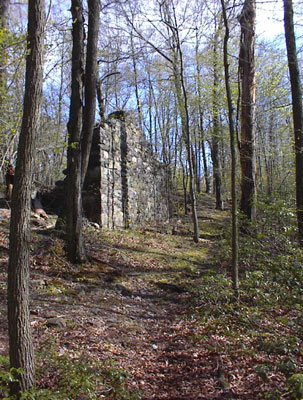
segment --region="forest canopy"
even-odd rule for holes
[[[228,115],[224,83],[222,9],[218,1],[175,1],[169,9],[164,10],[160,2],[131,1],[125,2],[102,2],[100,20],[98,52],[98,111],[96,123],[114,110],[126,110],[132,113],[157,156],[171,169],[173,179],[181,185],[182,171],[187,168],[177,93],[172,62],[176,52],[172,32],[177,32],[180,42],[189,114],[189,125],[198,184],[208,185],[213,174],[213,149],[217,142],[224,197],[229,198],[229,185],[230,155],[228,143]],[[283,2],[258,2],[256,21],[256,133],[257,189],[259,194],[284,197],[294,193],[294,161],[290,89],[283,26]],[[71,34],[71,18],[69,1],[54,1],[46,5],[47,17],[43,95],[42,121],[35,167],[35,180],[44,185],[51,185],[62,176],[66,161],[67,126],[70,94],[70,69],[72,41]],[[5,172],[5,164],[14,161],[20,128],[24,82],[26,13],[27,9],[26,3],[11,1],[6,25],[1,32],[1,57],[5,79],[1,91],[3,114],[0,122],[1,136],[1,171]],[[237,108],[237,127],[239,124],[239,107],[237,103],[239,94],[238,71],[240,25],[238,19],[243,2],[226,4],[231,34],[229,44],[230,68],[233,100]],[[214,136],[214,117],[212,104],[214,63],[213,55],[215,39],[217,51],[219,139]],[[302,3],[294,2],[298,55],[299,61],[302,66]]]

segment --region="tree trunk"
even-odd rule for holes
[[[165,1],[160,4],[159,2],[160,11],[166,26],[170,34],[169,40],[170,50],[172,54],[172,58],[164,53],[162,50],[154,45],[140,34],[130,20],[128,20],[135,32],[147,43],[171,64],[173,72],[174,82],[180,115],[183,138],[186,145],[189,174],[189,185],[192,209],[192,215],[194,230],[194,235],[193,240],[198,243],[199,239],[199,234],[195,186],[193,165],[192,164],[192,155],[191,140],[189,122],[189,115],[187,94],[184,76],[183,56],[179,34],[176,13],[173,2]],[[173,10],[169,10],[171,6]]]
[[[5,102],[7,93],[7,80],[6,63],[7,51],[4,49],[5,45],[3,42],[1,52],[2,55],[0,59],[0,114],[3,116],[7,114],[8,109]],[[7,35],[7,17],[10,0],[0,0],[0,29],[3,36]],[[12,161],[10,155],[9,156],[9,163],[13,162]],[[4,156],[3,163],[6,161]]]
[[[0,0],[0,20],[1,28],[6,28],[7,26],[7,17],[8,9],[10,2],[10,0]]]
[[[147,71],[148,77],[148,104],[149,124],[149,143],[152,150],[153,151],[154,151],[153,138],[153,133],[152,135],[153,130],[153,126],[152,109],[152,97],[153,99],[152,92],[153,88],[152,83],[150,70],[148,67]]]
[[[184,214],[185,215],[189,214],[188,213],[188,209],[187,193],[188,179],[188,175],[186,166],[187,162],[185,160],[185,166],[182,158],[182,148],[180,151],[180,161],[182,168],[182,178],[183,196]]]
[[[196,35],[196,42],[195,53],[196,59],[197,81],[197,90],[198,98],[199,120],[199,125],[201,145],[203,165],[204,171],[205,186],[205,190],[206,194],[211,192],[211,187],[209,175],[208,170],[207,160],[205,146],[205,142],[203,122],[203,111],[201,102],[202,98],[201,81],[201,74],[199,61],[198,46],[198,30],[197,28]]]
[[[183,70],[181,66],[180,76],[183,95],[183,99],[179,98],[179,102],[181,114],[181,118],[182,128],[186,146],[187,151],[189,178],[189,188],[191,201],[192,211],[192,217],[193,221],[194,233],[193,239],[196,244],[199,240],[199,232],[197,211],[196,200],[196,195],[194,177],[194,173],[192,153],[192,149],[190,136],[189,121],[187,98],[183,76]],[[179,56],[182,57],[182,55]]]
[[[246,215],[249,220],[254,220],[256,212],[256,171],[255,138],[255,108],[256,94],[255,71],[255,59],[254,55],[255,47],[255,30],[256,4],[256,0],[245,0],[244,6],[239,19],[241,26],[241,36],[239,60],[239,67],[241,83],[241,145],[240,152],[241,174],[241,196],[240,209]]]
[[[77,263],[83,263],[86,259],[83,240],[82,223],[82,190],[88,164],[93,134],[95,120],[97,75],[97,46],[99,22],[100,3],[99,0],[88,0],[88,7],[89,18],[88,23],[88,27],[87,50],[85,72],[85,90],[84,97],[85,105],[83,105],[84,57],[84,41],[85,37],[84,28],[83,7],[82,0],[72,0],[73,34],[72,67],[72,88],[70,108],[70,115],[68,124],[69,142],[67,156],[67,203],[66,207],[67,217],[67,246],[69,261]]]
[[[3,33],[4,33],[7,28],[7,17],[10,0],[0,0],[0,28]],[[4,89],[6,85],[5,78],[5,57],[2,57],[4,58],[0,60],[0,74],[1,94],[3,89]],[[3,95],[4,94],[0,95],[3,96]]]
[[[285,35],[287,51],[289,72],[290,76],[292,99],[293,120],[295,144],[296,183],[297,222],[298,224],[298,236],[300,244],[303,245],[303,119],[302,96],[302,92],[296,47],[296,42],[294,29],[292,0],[284,0],[284,17]]]
[[[238,230],[237,207],[237,199],[236,176],[236,161],[237,157],[236,150],[236,136],[235,123],[234,108],[232,100],[232,94],[230,82],[229,64],[228,55],[229,28],[224,1],[225,0],[221,0],[225,28],[224,45],[224,60],[225,82],[227,98],[229,122],[230,142],[231,158],[232,162],[231,175],[231,184],[232,206],[232,276],[234,293],[237,299],[239,295],[239,277],[238,254]]]
[[[201,192],[201,142],[199,136],[197,139],[198,134],[199,133],[195,131],[195,141],[194,145],[195,149],[194,153],[195,155],[195,165],[196,173],[195,171],[196,183],[196,190],[199,195]]]
[[[100,120],[101,125],[104,126],[106,120],[105,113],[105,109],[104,98],[102,92],[102,81],[100,80],[98,80],[96,84],[96,92],[98,103],[99,112]]]
[[[131,52],[133,68],[134,78],[135,89],[135,93],[137,105],[138,118],[139,126],[140,129],[143,133],[143,121],[142,110],[139,93],[138,76],[137,62],[136,58],[134,42],[134,34],[132,29],[131,34]]]
[[[11,384],[12,395],[30,388],[35,384],[34,353],[30,325],[29,298],[29,233],[33,161],[39,124],[42,94],[43,64],[43,42],[45,25],[44,20],[44,0],[29,0],[28,7],[28,49],[27,53],[24,104],[22,124],[19,143],[12,200],[12,204],[10,228],[10,241],[8,275],[8,311],[10,364],[14,368],[21,368],[24,372],[18,376],[18,381]]]
[[[82,232],[82,198],[81,191],[82,187],[81,166],[81,137],[83,113],[83,98],[84,58],[84,24],[82,0],[72,0],[71,8],[73,25],[72,33],[73,37],[72,62],[72,74],[71,93],[70,112],[68,126],[68,131],[69,137],[67,155],[67,185],[66,208],[67,232],[67,248],[68,256],[71,262],[82,263],[86,259],[85,255]]]
[[[87,53],[86,57],[85,76],[85,96],[84,117],[82,130],[81,149],[82,147],[81,180],[81,184],[83,185],[84,180],[87,170],[92,141],[95,122],[96,98],[97,76],[98,69],[97,68],[98,36],[100,8],[100,0],[88,0],[88,11],[89,15],[88,24]]]
[[[177,29],[173,29],[173,49],[175,46],[175,53],[173,57],[173,68],[174,80],[178,102],[180,112],[182,131],[186,147],[189,176],[189,188],[192,210],[192,216],[194,231],[193,239],[197,244],[199,240],[199,231],[197,211],[196,201],[195,180],[193,162],[191,140],[189,122],[189,116],[187,94],[184,78],[183,57],[178,31]],[[175,11],[173,8],[173,14],[175,19]]]
[[[223,210],[222,190],[222,186],[221,167],[219,150],[220,130],[219,111],[218,100],[219,96],[218,89],[219,82],[218,67],[218,41],[220,29],[216,29],[214,40],[213,59],[213,69],[214,76],[213,87],[213,129],[212,148],[212,152],[213,170],[215,187],[216,203],[216,210]]]
[[[201,140],[202,156],[204,171],[205,187],[205,191],[207,194],[211,193],[211,185],[210,180],[207,163],[207,159],[205,145],[204,133],[203,122],[203,118],[201,113],[200,123],[200,127],[202,139]]]
[[[63,97],[64,75],[64,58],[66,50],[66,39],[67,35],[65,31],[63,34],[62,51],[61,50],[60,70],[60,82],[58,100],[58,105],[57,128],[57,137],[56,150],[60,145],[60,141],[62,141],[62,137],[60,137],[60,132],[62,132],[63,125],[62,122],[63,113],[62,112]],[[57,170],[61,170],[63,163],[63,159],[65,152],[64,148],[59,154],[54,151],[55,166]],[[64,145],[68,139],[65,134]],[[50,175],[53,179],[53,173],[50,170]]]
[[[214,182],[213,183],[216,200],[216,204],[215,208],[218,210],[223,210],[222,189],[221,168],[220,164],[219,151],[219,147],[218,138],[214,136],[212,142],[211,154],[213,165]],[[217,128],[214,124],[214,129],[216,133],[217,129]],[[218,133],[215,134],[218,135]]]

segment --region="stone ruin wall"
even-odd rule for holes
[[[87,174],[84,186],[83,199],[84,215],[91,221],[98,223],[103,228],[124,228],[141,226],[148,222],[165,222],[169,216],[167,178],[164,166],[153,155],[144,136],[127,117],[124,113],[113,113],[105,125],[95,129]]]

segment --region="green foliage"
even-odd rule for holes
[[[137,399],[136,395],[130,393],[126,385],[127,374],[123,370],[117,369],[113,363],[102,364],[85,354],[67,353],[61,354],[52,348],[46,347],[38,357],[43,360],[39,374],[42,377],[46,375],[56,375],[57,385],[58,391],[56,395],[58,399],[62,400],[75,399],[79,398],[92,400],[99,399],[101,395],[117,400],[121,399]]]
[[[26,43],[26,38],[24,34],[20,32],[13,32],[7,29],[0,28],[0,60],[1,68],[0,75],[0,110],[1,114],[0,123],[0,157],[3,161],[11,159],[15,149],[15,141],[20,127],[22,112],[22,97],[20,94],[20,88],[23,83],[23,78],[24,54]]]
[[[115,367],[113,362],[102,363],[102,364],[86,355],[72,353],[68,353],[61,354],[50,346],[47,346],[37,353],[38,362],[37,375],[41,386],[48,385],[51,379],[56,382],[51,382],[52,390],[42,387],[33,389],[22,393],[20,399],[23,400],[72,400],[76,399],[95,400],[101,398],[117,400],[136,400],[140,397],[135,393],[131,393],[127,387],[126,381],[128,376],[126,372]],[[16,373],[21,374],[22,370],[9,369],[8,357],[0,356],[0,394],[4,400],[14,400],[14,397],[9,395],[9,383],[16,380]]]
[[[268,375],[273,369],[272,365],[263,364],[256,366],[256,372],[259,377],[264,381],[262,382],[267,382],[268,380]]]
[[[0,395],[3,400],[5,400],[10,399],[9,394],[9,387],[10,383],[16,381],[16,374],[19,374],[23,372],[19,369],[11,368],[9,368],[9,358],[4,356],[0,355]]]
[[[2,400],[16,400],[17,398],[16,396],[10,396],[10,383],[17,381],[17,376],[23,373],[22,369],[9,368],[9,357],[0,355],[0,395]],[[18,397],[18,400],[33,400],[37,399],[42,400],[46,400],[55,399],[52,392],[48,390],[38,390],[34,389],[34,390],[23,392]]]
[[[242,354],[249,364],[253,366],[255,373],[262,381],[267,391],[262,392],[258,398],[275,400],[283,398],[288,387],[293,399],[303,399],[301,392],[303,385],[301,361],[302,352],[301,348],[302,344],[301,338],[303,329],[301,319],[303,304],[303,253],[296,240],[296,214],[292,203],[284,201],[270,202],[264,201],[258,206],[259,214],[256,223],[245,225],[245,231],[240,232],[240,298],[238,303],[234,301],[231,278],[230,232],[226,229],[224,238],[218,244],[216,255],[219,255],[218,270],[214,265],[200,277],[201,283],[198,295],[199,299],[199,306],[194,306],[190,316],[201,323],[203,331],[191,338],[195,341],[210,342],[209,350],[215,353],[226,351],[226,346],[230,349],[235,347],[238,355]],[[273,376],[278,376],[288,385],[267,390],[272,384]]]
[[[258,204],[258,217],[256,222],[247,226],[246,233],[240,235],[240,246],[239,256],[241,280],[241,301],[250,307],[254,306],[271,309],[273,304],[299,308],[303,306],[303,250],[298,244],[296,238],[296,214],[292,202],[280,201],[273,202],[263,201]],[[228,232],[224,244],[221,248],[222,262],[227,263],[230,256]],[[281,323],[288,325],[290,322],[286,316],[277,317]]]
[[[73,149],[77,149],[79,144],[79,142],[75,142],[77,141],[73,142],[70,143],[70,147]]]
[[[298,400],[302,400],[303,398],[303,374],[300,374],[299,373],[292,375],[288,380],[288,385],[291,395],[291,399]]]
[[[256,222],[245,225],[245,233],[240,233],[239,259],[243,293],[244,299],[262,305],[266,304],[269,306],[274,302],[282,301],[291,306],[294,304],[302,304],[303,283],[303,269],[302,265],[303,257],[303,249],[299,247],[296,238],[296,213],[292,201],[278,201],[264,199],[258,203],[258,216]],[[221,252],[222,262],[227,262],[230,258],[230,234],[228,230],[226,233],[225,245],[218,249]]]
[[[261,394],[263,395],[257,398],[262,398],[264,400],[280,400],[281,398],[281,393],[279,391],[275,390],[274,392],[269,392],[263,394],[265,395]]]
[[[297,371],[298,367],[297,363],[295,359],[291,357],[286,357],[280,364],[278,367],[278,370],[284,374],[288,378]]]
[[[284,355],[291,354],[297,350],[297,348],[292,337],[285,337],[287,338],[279,339],[263,340],[258,343],[259,348],[263,351],[270,355],[271,354],[275,354]],[[281,371],[285,372],[289,369],[291,369],[291,363],[290,359],[286,359],[285,364],[282,365]]]

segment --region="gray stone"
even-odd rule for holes
[[[99,224],[104,228],[129,228],[148,221],[166,221],[168,217],[168,201],[167,180],[165,168],[153,155],[143,133],[138,130],[130,120],[128,114],[124,112],[112,113],[108,123],[103,127],[95,128],[89,163],[84,187],[83,204],[85,215],[89,220]]]
[[[67,324],[65,319],[61,317],[51,317],[53,318],[49,318],[46,322],[46,325],[49,327],[61,328],[65,328]]]

